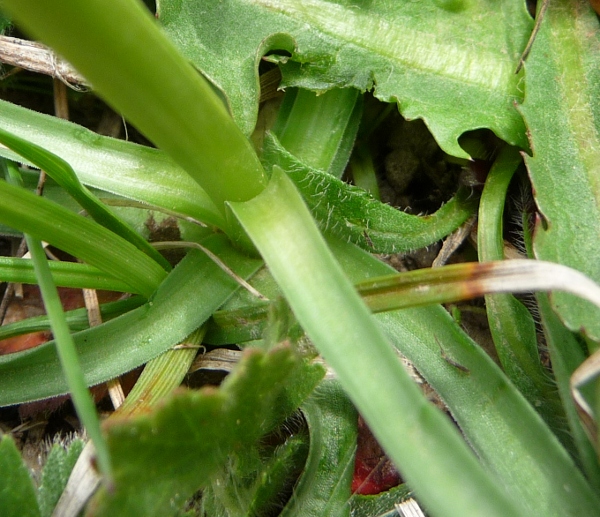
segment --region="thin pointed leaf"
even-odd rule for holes
[[[21,138],[11,134],[0,128],[0,141],[32,162],[38,167],[43,170],[71,195],[92,218],[97,222],[133,244],[163,267],[168,272],[171,268],[170,264],[146,241],[138,234],[131,229],[96,198],[80,183],[71,166],[64,160],[44,149]]]
[[[44,240],[131,285],[134,292],[138,292],[147,297],[151,296],[161,282],[166,276],[166,272],[156,262],[139,250],[134,245],[98,224],[35,195],[21,188],[10,185],[0,180],[0,198],[4,199],[0,206],[0,222],[14,227],[39,239]]]
[[[49,264],[56,285],[62,287],[85,288],[139,293],[128,284],[92,266],[86,264],[58,261],[54,261]],[[37,283],[31,259],[8,257],[0,257],[0,282],[16,282],[30,284]]]

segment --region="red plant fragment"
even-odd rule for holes
[[[392,463],[386,455],[362,418],[359,417],[358,430],[357,448],[354,473],[351,488],[353,493],[361,495],[375,495],[388,490],[400,484],[401,480],[400,475]]]

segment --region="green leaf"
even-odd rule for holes
[[[412,497],[409,487],[405,484],[403,484],[375,496],[366,496],[354,495],[350,501],[351,507],[351,517],[396,517],[398,513],[394,505]]]
[[[269,514],[276,507],[282,506],[283,500],[290,491],[306,458],[308,447],[308,436],[304,433],[291,435],[282,445],[276,447],[269,457],[265,457],[265,447],[255,443],[239,451],[228,461],[220,474],[213,477],[210,486],[202,490],[202,510],[206,516],[240,517]]]
[[[49,454],[43,469],[41,481],[38,493],[38,500],[42,517],[50,517],[66,485],[72,470],[83,448],[84,444],[83,440],[75,440],[66,448],[59,444],[54,444]]]
[[[0,124],[4,129],[45,149],[66,161],[72,166],[80,181],[86,185],[123,196],[150,205],[167,208],[174,213],[220,227],[226,226],[223,218],[204,190],[167,155],[159,150],[99,135],[85,128],[61,119],[37,113],[0,100]],[[15,161],[21,161],[31,166],[35,165],[7,148],[0,147],[0,155]]]
[[[564,326],[551,308],[547,295],[539,292],[537,296],[541,319],[557,388],[563,404],[568,422],[571,438],[576,444],[578,451],[576,458],[581,464],[590,482],[596,489],[600,488],[600,467],[597,454],[583,429],[571,392],[570,377],[586,358],[583,344],[579,342],[576,336]]]
[[[563,516],[568,515],[596,515],[600,500],[564,448],[535,411],[482,348],[475,344],[459,327],[448,312],[441,305],[377,314],[376,319],[392,342],[439,394],[487,471],[493,473],[498,484],[508,490],[513,500],[518,502],[525,515]],[[390,272],[392,268],[346,243],[332,241],[331,244],[347,273],[354,281]],[[374,375],[370,382],[377,386],[383,397],[379,375]],[[422,465],[425,472],[431,471],[431,465]],[[411,487],[419,496],[417,488],[413,483]],[[368,381],[361,388],[368,391]],[[424,505],[429,504],[420,496]]]
[[[171,265],[146,241],[129,227],[96,198],[89,190],[80,183],[72,168],[68,163],[57,156],[42,148],[10,133],[0,128],[0,142],[27,158],[52,178],[76,200],[87,213],[97,222],[133,244],[162,266],[165,270],[170,271]]]
[[[504,370],[517,387],[536,409],[567,447],[572,447],[572,443],[564,429],[565,416],[556,391],[552,383],[551,373],[543,368],[539,354],[535,323],[528,309],[516,298],[511,294],[494,294],[485,296],[486,312],[495,347]],[[507,192],[513,175],[521,163],[521,157],[515,148],[505,147],[499,154],[487,177],[481,198],[478,220],[478,250],[480,262],[486,262],[504,259],[504,245],[503,218]]]
[[[596,259],[600,254],[600,138],[600,104],[597,99],[600,82],[600,29],[597,18],[587,2],[576,0],[566,0],[562,2],[550,2],[532,50],[525,64],[526,82],[525,101],[521,108],[529,132],[533,156],[525,158],[533,186],[534,197],[541,215],[534,233],[534,251],[537,258],[564,264],[584,272],[588,276],[600,284],[600,262]],[[590,304],[566,294],[556,293],[551,298],[554,307],[570,330],[581,331],[594,340],[600,340],[600,312]]]
[[[287,176],[275,166],[269,185],[259,196],[248,202],[229,204],[256,245],[285,296],[299,323],[336,373],[341,384],[387,453],[432,512],[461,516],[468,512],[484,515],[520,515],[519,502],[511,497],[482,466],[445,416],[429,403],[413,382],[323,240],[299,194]],[[425,468],[435,463],[436,468]]]
[[[49,263],[53,278],[57,286],[66,287],[99,289],[126,292],[133,292],[132,287],[127,284],[96,268],[86,264],[58,261],[54,261]],[[30,284],[37,283],[31,259],[8,257],[0,257],[0,280],[4,282],[16,282]]]
[[[321,367],[309,366],[288,348],[280,347],[266,354],[255,349],[246,351],[243,359],[218,389],[209,388],[175,394],[153,413],[122,421],[113,421],[108,428],[108,441],[115,463],[115,493],[109,494],[103,489],[96,498],[94,513],[99,516],[121,514],[147,516],[160,516],[171,515],[201,486],[205,484],[224,462],[228,454],[252,444],[281,421],[284,416],[280,403],[288,410],[290,406],[286,401],[289,376],[298,371],[303,371],[302,376],[314,379],[312,383],[305,383],[303,389],[293,394],[294,398],[304,398],[314,387],[323,372]]]
[[[44,331],[50,330],[50,324],[47,316],[38,316],[29,318],[13,323],[4,325],[0,327],[0,340],[33,332]],[[127,299],[100,305],[100,311],[103,321],[107,321],[123,314],[138,307],[143,304],[145,300],[141,297],[132,297]],[[89,322],[87,309],[83,308],[65,312],[68,325],[72,332],[80,331],[89,328]]]
[[[303,472],[294,489],[294,494],[279,517],[316,517],[323,516],[340,517],[349,514],[350,508],[348,504],[351,494],[351,483],[354,470],[354,456],[356,448],[358,414],[337,380],[323,380],[301,407],[309,427],[310,437],[309,455]]]
[[[156,145],[170,154],[206,191],[217,208],[224,214],[226,200],[242,201],[250,199],[261,191],[267,183],[267,177],[249,141],[239,130],[219,97],[204,78],[191,66],[159,28],[149,11],[140,1],[88,0],[83,4],[77,0],[62,0],[59,10],[43,0],[3,0],[2,8],[12,15],[21,28],[49,45],[72,64],[114,108],[128,119]]]
[[[4,434],[0,440],[0,471],[2,474],[0,477],[0,514],[4,517],[40,517],[40,512],[37,503],[35,489],[27,468],[24,464],[12,438]]]
[[[74,335],[80,361],[89,385],[94,385],[116,377],[141,365],[180,342],[203,323],[239,286],[231,277],[226,275],[209,257],[193,249],[160,286],[150,302],[109,322]],[[58,395],[67,392],[53,340],[30,350],[0,357],[0,376],[2,380],[2,389],[0,393],[0,406]],[[203,242],[240,276],[250,276],[262,263],[234,251],[222,234]]]
[[[523,2],[514,0],[492,1],[480,0],[458,1],[450,8],[438,2],[399,2],[380,0],[357,4],[343,0],[230,0],[226,2],[214,0],[158,0],[157,7],[160,21],[182,51],[227,97],[231,111],[242,130],[249,134],[255,125],[259,95],[256,71],[259,59],[270,50],[286,50],[292,58],[283,57],[283,86],[298,86],[318,91],[338,87],[353,87],[362,91],[373,88],[378,99],[390,102],[397,101],[403,115],[408,119],[423,118],[443,149],[451,155],[467,157],[456,141],[462,132],[486,126],[510,144],[527,147],[522,119],[514,108],[514,102],[522,99],[521,76],[513,73],[533,25]]]
[[[335,89],[318,95],[303,89],[289,89],[279,110],[276,122],[272,130],[283,147],[301,162],[310,167],[324,171],[338,178],[342,177],[349,159],[356,137],[363,109],[363,98],[354,89]]]
[[[4,201],[0,204],[0,222],[14,227],[39,239],[44,240],[131,285],[133,292],[138,292],[147,297],[151,296],[166,275],[165,270],[153,260],[130,243],[97,223],[76,214],[54,203],[39,197],[21,188],[10,185],[4,181],[0,181],[0,196]]]
[[[412,250],[427,246],[445,237],[467,220],[474,212],[478,201],[470,196],[466,190],[461,190],[447,203],[433,214],[426,216],[411,215],[378,201],[363,190],[348,184],[324,172],[310,168],[300,162],[291,154],[283,148],[274,135],[270,134],[265,139],[263,159],[267,164],[280,166],[295,183],[316,220],[324,230],[354,243],[371,252],[384,253],[395,253]]]

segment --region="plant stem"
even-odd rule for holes
[[[44,41],[65,58],[92,84],[94,89],[158,146],[168,152],[206,191],[221,211],[225,200],[241,201],[251,199],[263,189],[267,181],[265,173],[248,139],[243,135],[210,85],[177,50],[174,45],[157,26],[142,2],[117,0],[65,0],[58,3],[42,0],[3,0],[2,9],[11,14],[24,30]]]

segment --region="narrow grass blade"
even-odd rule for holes
[[[50,323],[47,316],[39,316],[25,319],[11,324],[7,324],[0,326],[0,340],[33,332],[44,331],[50,330]],[[103,321],[107,321],[121,315],[142,305],[145,300],[141,297],[132,297],[127,299],[100,305],[100,311]],[[72,332],[77,332],[89,328],[89,322],[87,314],[87,309],[83,308],[65,312],[68,325]]]
[[[45,309],[48,315],[56,344],[56,350],[64,377],[76,411],[79,418],[95,446],[97,453],[98,467],[109,486],[112,482],[112,469],[110,455],[100,429],[100,423],[95,404],[86,384],[73,339],[67,323],[61,301],[56,287],[53,281],[47,259],[41,242],[26,233],[25,237],[28,249],[31,255]],[[22,184],[18,168],[9,163],[7,180],[16,185]]]
[[[55,284],[61,287],[84,288],[138,293],[128,284],[92,266],[85,264],[69,262],[54,261],[49,263],[50,270]],[[15,282],[29,284],[37,283],[31,259],[22,258],[0,257],[0,282]]]
[[[362,98],[356,89],[336,89],[318,95],[312,92],[300,89],[286,92],[284,103],[278,114],[278,118],[273,130],[282,146],[303,163],[312,168],[322,170],[340,179],[343,174],[355,140],[362,112]]]
[[[152,246],[117,217],[110,210],[91,194],[91,192],[80,183],[71,166],[65,161],[42,148],[7,132],[0,128],[0,142],[6,145],[28,159],[38,167],[43,170],[71,195],[92,218],[100,224],[133,244],[162,266],[167,272],[171,269],[170,265]]]
[[[50,243],[63,250],[108,273],[132,286],[132,290],[149,297],[167,275],[163,268],[133,245],[100,225],[18,187],[0,180],[0,198],[4,200],[0,205],[0,222],[11,226],[23,232]]]
[[[572,332],[565,327],[552,309],[547,296],[540,293],[537,297],[543,329],[552,364],[552,368],[558,390],[565,410],[572,436],[579,453],[576,458],[581,464],[590,482],[596,489],[600,491],[600,467],[597,454],[585,433],[583,428],[571,394],[570,377],[584,361],[586,357],[582,344]]]
[[[418,270],[406,273],[371,278],[356,284],[357,289],[373,312],[379,312],[438,303],[448,303],[476,298],[490,293],[520,293],[540,291],[559,291],[571,293],[600,307],[600,286],[578,271],[556,263],[524,259],[479,263],[467,263],[445,266],[439,268]]]
[[[495,347],[505,372],[571,451],[574,447],[565,427],[565,416],[557,393],[554,387],[550,372],[543,369],[538,350],[537,335],[534,320],[528,309],[511,294],[494,294],[485,296],[486,312]],[[488,175],[481,197],[478,220],[478,253],[481,262],[504,259],[504,231],[503,216],[508,188],[513,175],[522,160],[517,148],[505,147],[498,156]]]
[[[178,343],[206,321],[211,315],[240,286],[201,252],[192,250],[167,278],[154,295],[151,302],[120,317],[96,327],[74,335],[79,357],[88,385],[94,385],[120,375],[147,362]],[[49,342],[27,351],[0,357],[0,375],[2,382],[0,393],[0,406],[49,397],[65,393],[67,389],[56,354],[54,342]],[[221,258],[238,274],[246,278],[261,266],[260,260],[251,259],[232,249],[222,234],[202,242]]]
[[[268,188],[260,195],[247,203],[234,203],[230,206],[267,262],[271,272],[279,284],[298,320],[316,346],[337,374],[341,384],[355,404],[386,451],[430,510],[440,515],[521,515],[517,501],[508,497],[489,473],[484,470],[448,420],[427,401],[412,381],[380,330],[324,243],[296,189],[281,169],[275,168]],[[385,386],[385,394],[372,384],[375,377],[379,386]]]

